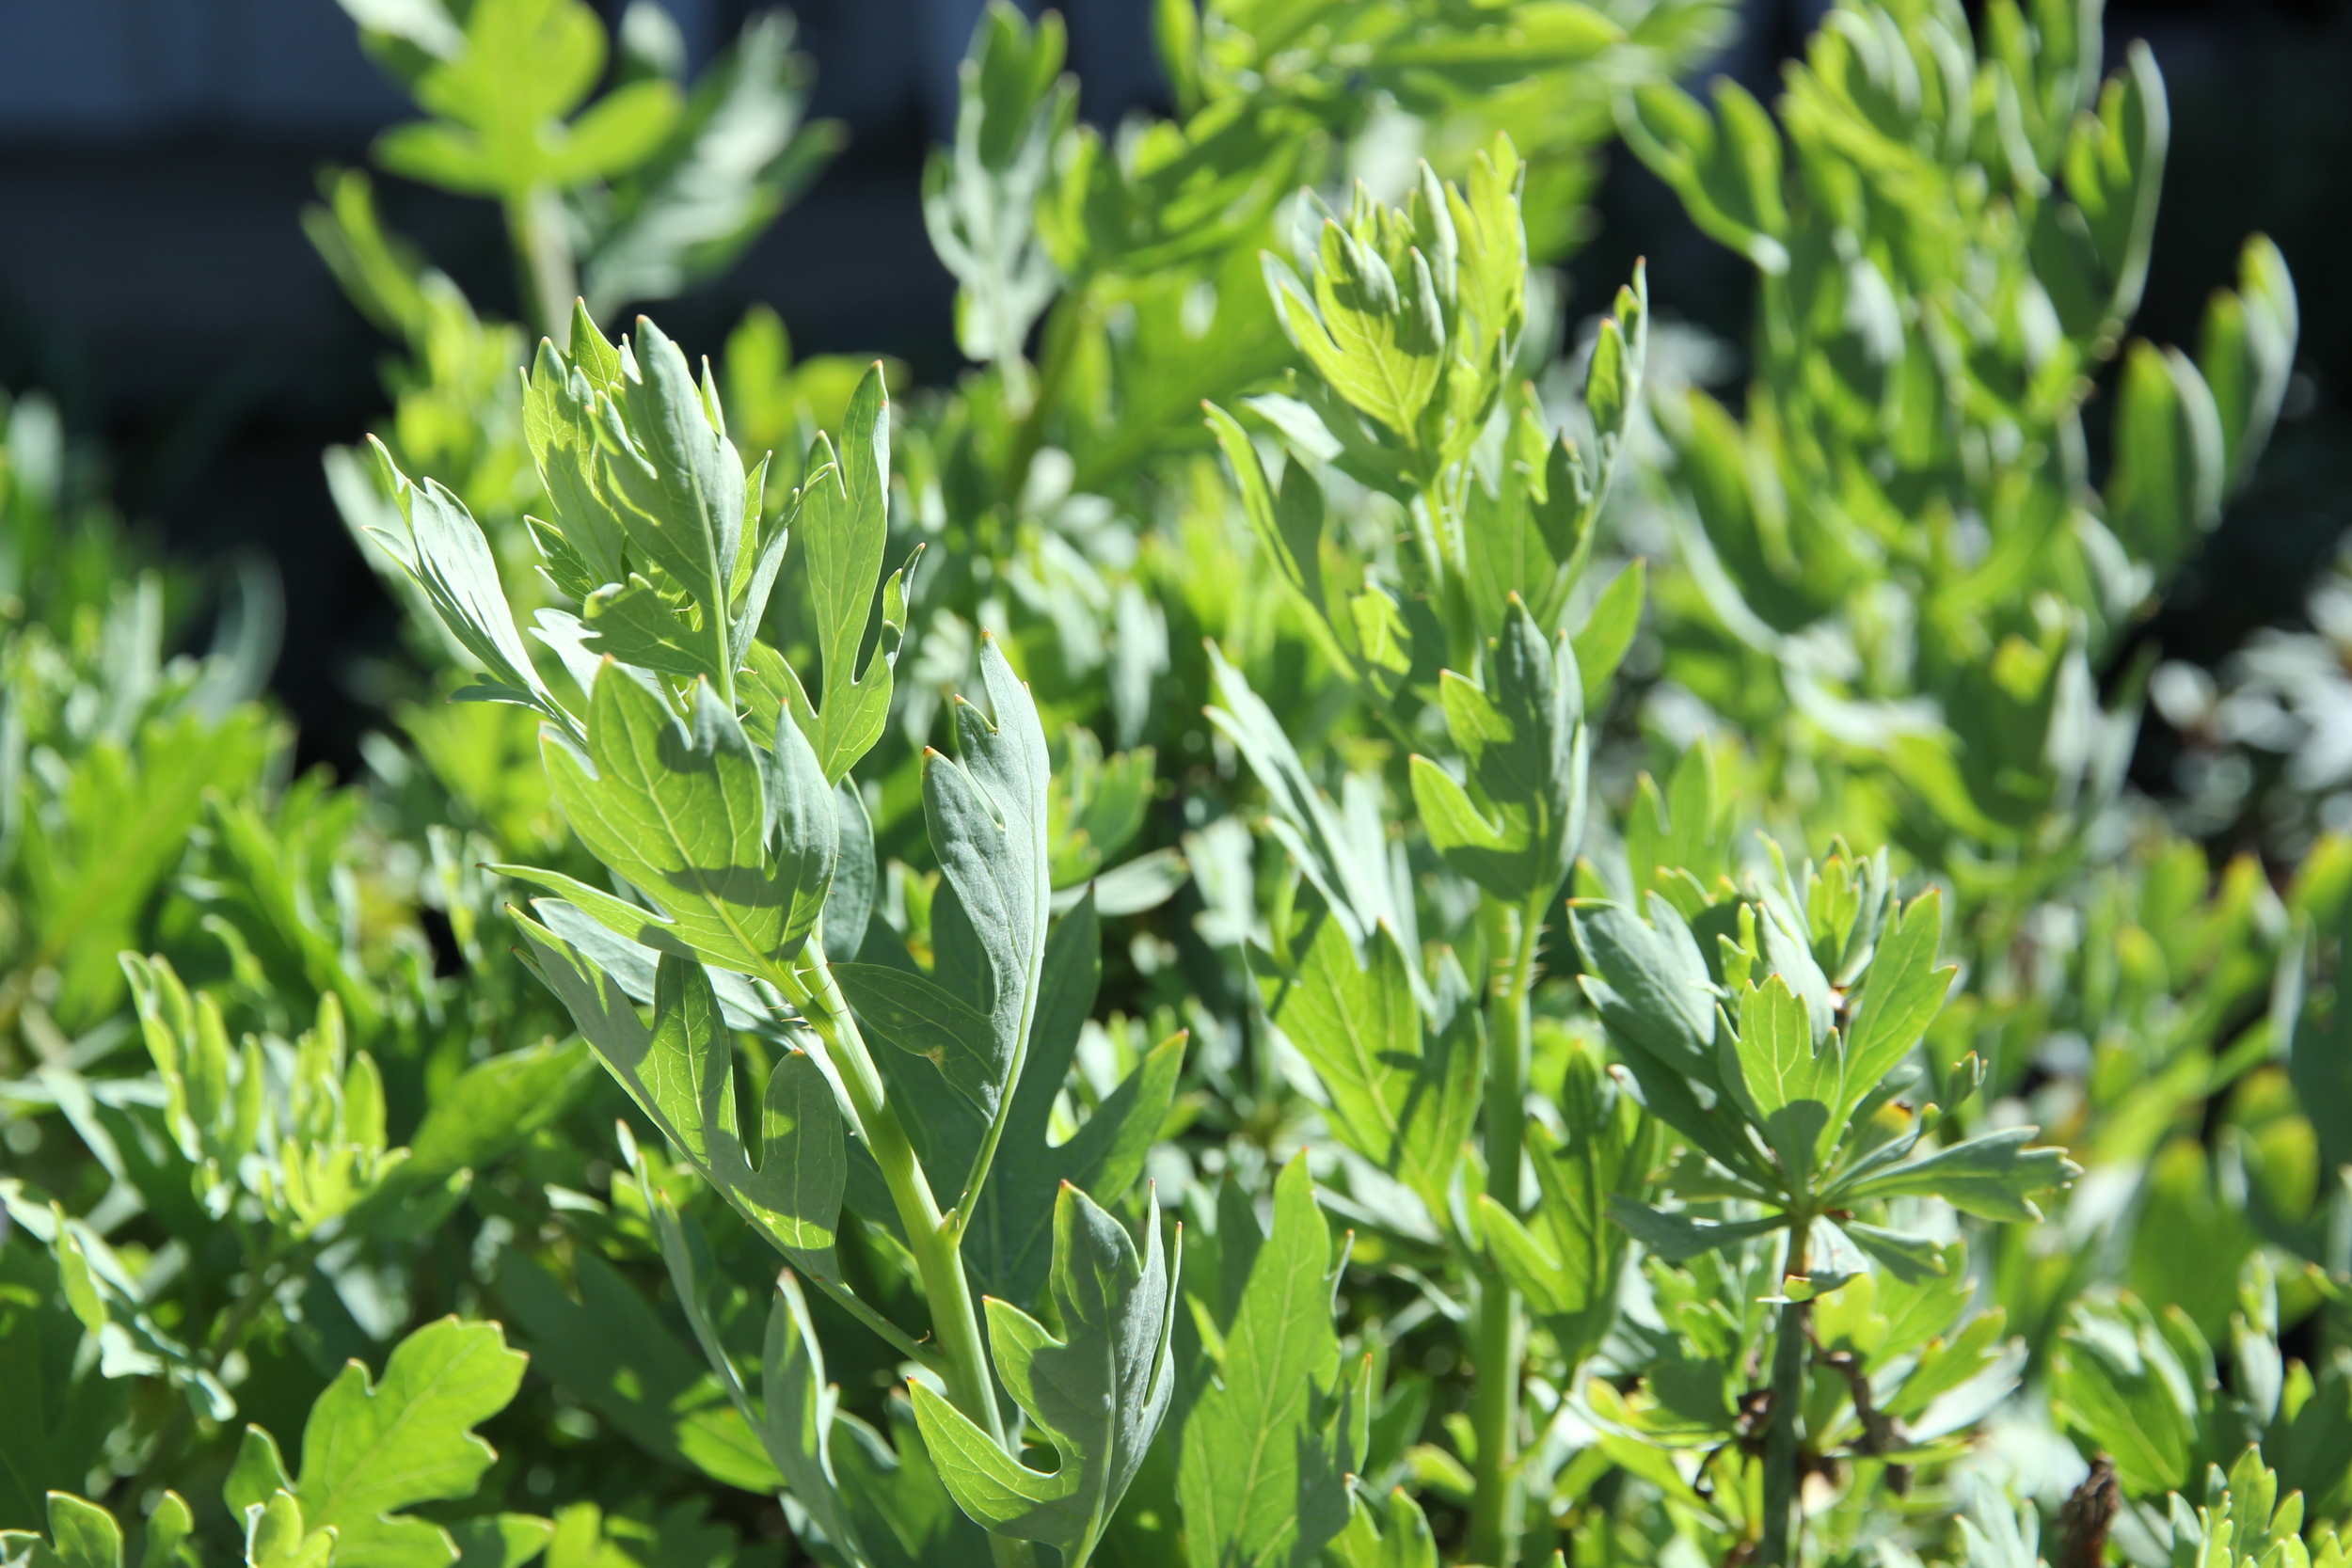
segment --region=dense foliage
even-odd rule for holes
[[[763,309],[703,361],[637,315],[726,267],[837,147],[782,22],[759,21],[693,81],[663,11],[640,0],[612,38],[581,0],[345,0],[370,48],[424,111],[376,145],[383,170],[501,203],[528,323],[498,322],[378,218],[368,174],[330,171],[307,229],[357,305],[401,346],[375,436],[325,458],[342,516],[408,614],[364,778],[290,777],[290,733],[259,694],[273,636],[265,580],[217,592],[142,559],[35,397],[9,409],[0,488],[0,1560],[72,1568],[525,1568],[963,1565],[1908,1564],[2341,1568],[2352,1502],[2352,1017],[2336,1005],[2352,856],[2341,838],[2341,658],[2266,638],[2222,692],[2160,671],[2155,697],[2210,745],[2286,748],[2280,860],[2214,864],[2124,779],[2149,666],[2121,650],[2261,458],[2296,353],[2294,285],[2258,236],[2191,353],[2131,341],[2167,145],[2164,83],[2143,48],[2106,71],[2096,3],[1842,0],[1772,104],[1676,86],[1727,33],[1717,0],[1160,0],[1153,14],[1175,118],[1082,126],[1058,21],[988,11],[921,196],[971,368],[944,388],[884,363],[802,358]],[[1758,277],[1745,386],[1700,385],[1709,355],[1634,275],[1573,334],[1562,278],[1601,144],[1618,135]]]

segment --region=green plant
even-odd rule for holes
[[[342,508],[411,611],[397,721],[357,785],[293,780],[246,655],[165,663],[160,586],[116,593],[117,544],[53,571],[57,486],[8,493],[8,953],[0,1374],[34,1413],[0,1427],[0,1558],[119,1566],[126,1522],[147,1513],[143,1560],[644,1568],[961,1564],[1915,1563],[2210,1564],[2338,1568],[2352,1467],[2345,1351],[2345,844],[2217,868],[2123,784],[2137,671],[2117,649],[2258,455],[2294,346],[2293,288],[2259,241],[2195,358],[2122,343],[2153,235],[2163,87],[2144,54],[2101,87],[2095,7],[1992,8],[1979,53],[1956,8],[1839,6],[1772,115],[1730,88],[1708,111],[1668,85],[1722,20],[1714,6],[1159,6],[1176,116],[1105,139],[1075,124],[1058,24],[989,12],[923,195],[975,368],[952,388],[899,392],[888,367],[792,359],[781,321],[755,314],[704,372],[650,321],[609,339],[609,308],[707,274],[787,191],[791,152],[681,216],[693,107],[798,92],[769,27],[680,108],[649,9],[627,18],[611,91],[584,110],[596,24],[565,3],[363,7],[377,46],[436,114],[382,153],[505,204],[541,342],[488,318],[381,230],[363,178],[340,176],[312,234],[359,301],[409,344],[383,437],[329,461]],[[1638,270],[1567,356],[1547,273],[1579,230],[1576,193],[1610,107],[1638,153],[1762,274],[1753,380],[1739,416],[1687,386]],[[564,202],[586,297],[566,307],[541,219]],[[374,1422],[421,1463],[349,1462],[347,1437]],[[41,474],[35,414],[10,463]]]

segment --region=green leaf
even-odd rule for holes
[[[370,438],[408,533],[405,541],[375,529],[369,532],[418,583],[445,626],[508,695],[501,698],[536,708],[558,721],[568,722],[538,676],[517,630],[486,539],[463,502],[432,478],[414,485],[395,467],[388,448]]]
[[[582,643],[592,655],[610,657],[681,680],[706,677],[719,681],[728,673],[707,639],[696,636],[679,606],[666,602],[660,589],[643,576],[632,572],[624,582],[612,582],[585,594],[581,620],[588,633]]]
[[[1643,922],[1633,911],[1605,901],[1579,900],[1571,910],[1571,927],[1587,967],[1581,986],[1612,1032],[1710,1090],[1717,1085],[1715,988],[1699,946],[1679,912],[1654,892],[1649,898],[1651,922]]]
[[[294,1483],[287,1470],[275,1437],[264,1429],[249,1423],[242,1435],[232,1465],[223,1486],[223,1499],[236,1517],[244,1518],[252,1510],[264,1506],[275,1494],[293,1491]]]
[[[1035,207],[1075,114],[1076,82],[1061,76],[1067,37],[1059,16],[1050,11],[1033,26],[1010,3],[989,6],[975,26],[969,53],[959,68],[960,98],[952,149],[934,151],[925,168],[921,194],[926,227],[939,259],[959,282],[956,315],[958,346],[973,360],[1010,366],[1017,377],[1029,330],[1052,299],[1061,279],[1035,230]]]
[[[1596,600],[1583,626],[1569,641],[1581,683],[1581,707],[1589,714],[1602,709],[1615,673],[1639,627],[1645,601],[1645,564],[1639,557],[1623,568]]]
[[[498,1326],[449,1318],[420,1328],[393,1349],[380,1382],[372,1385],[364,1366],[351,1362],[317,1400],[305,1429],[301,1478],[294,1494],[309,1529],[336,1531],[335,1561],[342,1568],[442,1568],[458,1555],[448,1534],[435,1524],[396,1513],[414,1504],[469,1497],[497,1456],[469,1428],[504,1409],[519,1386],[525,1357],[508,1348]]]
[[[2082,1171],[2058,1148],[2027,1147],[2039,1129],[2020,1126],[1984,1134],[1940,1149],[1921,1159],[1868,1173],[1859,1180],[1839,1183],[1832,1193],[1838,1204],[1911,1194],[1939,1196],[1963,1212],[1987,1219],[2014,1222],[2038,1221],[2042,1215],[2030,1197],[2068,1186]]]
[[[1610,1221],[1609,1201],[1617,1196],[1638,1197],[1650,1180],[1658,1141],[1631,1094],[1612,1091],[1594,1057],[1580,1052],[1570,1057],[1557,1100],[1569,1132],[1560,1143],[1540,1129],[1531,1129],[1526,1149],[1541,1198],[1524,1223],[1483,1193],[1476,1203],[1478,1231],[1503,1274],[1526,1297],[1531,1309],[1550,1320],[1549,1328],[1571,1366],[1597,1348],[1613,1323],[1627,1250],[1625,1230]]]
[[[2152,562],[2163,580],[2220,519],[2226,472],[2224,428],[2213,396],[2193,362],[2183,353],[2136,342],[2126,356],[2116,417],[2116,456],[2105,495],[2110,527],[2136,559]]]
[[[1411,770],[1414,792],[1432,842],[1453,867],[1503,901],[1519,906],[1549,901],[1568,874],[1582,836],[1588,736],[1581,721],[1581,686],[1565,636],[1549,641],[1524,605],[1513,594],[1493,656],[1492,694],[1450,670],[1441,675],[1441,698],[1451,733],[1466,757],[1478,804],[1438,765],[1416,756]]]
[[[977,1076],[959,1085],[993,1118],[1020,1074],[1035,1012],[1052,898],[1048,832],[1051,766],[1047,743],[1033,702],[993,638],[982,638],[978,666],[994,721],[960,698],[954,707],[959,756],[953,761],[933,752],[925,755],[922,779],[926,824],[942,876],[930,913],[938,986],[987,1019]]]
[[[737,1131],[731,1043],[707,973],[691,961],[666,955],[660,959],[648,1061],[656,1066],[660,1093],[675,1107],[672,1119],[686,1114],[691,1092],[693,1120],[683,1125],[681,1147],[723,1193],[778,1247],[815,1275],[838,1276],[832,1251],[847,1174],[842,1118],[826,1074],[804,1051],[788,1051],[778,1058],[769,1075],[755,1144],[762,1155],[755,1168],[748,1153],[755,1141]]]
[[[879,891],[880,874],[875,852],[873,826],[862,795],[853,781],[845,779],[834,786],[836,859],[822,911],[820,927],[825,957],[835,964],[852,958],[862,947]]]
[[[879,738],[890,705],[898,638],[887,603],[879,642],[861,671],[858,661],[868,633],[888,531],[890,413],[882,365],[875,363],[864,375],[841,421],[838,460],[821,436],[797,503],[794,524],[805,553],[822,681],[818,728],[810,737],[829,782],[838,782]],[[895,627],[905,625],[901,610]]]
[[[1653,1254],[1669,1262],[1677,1262],[1787,1227],[1786,1215],[1734,1222],[1716,1221],[1666,1211],[1617,1195],[1609,1201],[1609,1215]]]
[[[1049,1474],[1033,1470],[1000,1448],[968,1418],[918,1380],[909,1386],[925,1445],[949,1492],[965,1513],[996,1533],[1058,1546],[1069,1568],[1084,1568],[1166,1415],[1176,1376],[1169,1349],[1181,1258],[1181,1231],[1174,1258],[1162,1257],[1157,1204],[1148,1203],[1141,1255],[1120,1221],[1066,1183],[1057,1203],[1052,1291],[1062,1331],[1059,1338],[1017,1307],[994,1299],[986,1304],[996,1373],[1011,1398],[1059,1453],[1059,1468]]]
[[[1449,1192],[1478,1103],[1480,1052],[1474,1032],[1425,1029],[1406,958],[1393,932],[1384,924],[1376,928],[1360,962],[1339,922],[1326,918],[1320,926],[1275,1020],[1313,1067],[1330,1100],[1334,1131],[1349,1147],[1411,1188],[1436,1216],[1449,1212]],[[1476,1012],[1464,996],[1454,1011]]]
[[[739,663],[727,642],[739,553],[742,548],[748,490],[741,460],[718,423],[681,350],[648,319],[639,317],[632,353],[625,355],[610,404],[617,416],[602,427],[601,477],[631,547],[673,578],[698,608],[701,636],[713,646],[713,662]]]
[[[839,854],[841,804],[834,784],[827,779],[814,751],[788,713],[778,718],[773,746],[765,769],[768,843],[773,856],[773,878],[787,899],[783,936],[786,956],[799,954],[828,903]]]
[[[1349,1525],[1330,1545],[1326,1559],[1336,1560],[1341,1568],[1438,1568],[1439,1560],[1436,1541],[1422,1509],[1405,1486],[1392,1487],[1379,1512],[1385,1514],[1386,1529],[1375,1524],[1375,1506],[1359,1494],[1352,1497]]]
[[[65,1568],[121,1568],[123,1540],[119,1527],[106,1509],[68,1494],[52,1490],[46,1498],[51,1544]]]
[[[649,162],[630,171],[611,229],[599,235],[581,265],[582,287],[591,311],[601,317],[627,301],[675,297],[723,271],[812,181],[839,149],[844,135],[834,121],[803,122],[812,71],[807,58],[791,51],[795,28],[787,12],[754,17],[735,41],[701,71],[678,121]]]
[[[1817,1040],[1809,1007],[1780,974],[1773,974],[1761,985],[1741,991],[1737,1035],[1719,1035],[1719,1075],[1777,1153],[1792,1195],[1809,1191],[1814,1174],[1822,1168],[1846,1128],[1836,1113],[1844,1101],[1847,1066],[1843,1043],[1834,1030]]]
[[[1785,155],[1772,119],[1753,97],[1727,78],[1717,78],[1715,116],[1677,87],[1663,81],[1645,83],[1616,100],[1617,121],[1629,148],[1677,193],[1693,221],[1711,237],[1742,253],[1762,272],[1774,276],[1789,269],[1788,217],[1781,189]]]
[[[548,1548],[554,1534],[554,1522],[540,1516],[502,1513],[453,1522],[448,1528],[461,1553],[455,1568],[521,1568]]]
[[[1369,1418],[1369,1355],[1351,1370],[1343,1365],[1333,1319],[1333,1297],[1346,1259],[1343,1247],[1336,1259],[1303,1153],[1292,1159],[1276,1181],[1272,1232],[1258,1249],[1225,1341],[1218,1380],[1198,1398],[1184,1426],[1179,1482],[1189,1561],[1197,1568],[1218,1568],[1229,1563],[1309,1565],[1348,1522],[1349,1478],[1362,1464],[1363,1422]]]
[[[1233,416],[1213,404],[1205,405],[1207,422],[1235,478],[1246,516],[1260,547],[1274,563],[1284,584],[1300,603],[1309,630],[1339,664],[1351,664],[1329,623],[1321,573],[1320,543],[1325,520],[1324,497],[1303,462],[1293,461],[1285,468],[1279,496],[1266,476],[1255,445]]]
[[[2282,255],[2267,236],[2250,235],[2241,251],[2239,288],[2216,292],[2208,305],[2198,353],[2199,367],[2215,398],[2223,437],[2228,490],[2243,487],[2269,437],[2289,383],[2299,328],[2299,308],[2296,291]]]
[[[995,1059],[990,1019],[921,974],[882,964],[834,964],[834,976],[865,1030],[886,1043],[929,1061],[985,1116],[993,1116],[1006,1065]]]
[[[1406,258],[1407,270],[1401,277],[1383,257],[1335,220],[1327,220],[1322,230],[1311,304],[1287,274],[1270,274],[1277,311],[1286,330],[1327,383],[1354,407],[1409,443],[1418,436],[1420,419],[1438,388],[1444,364],[1447,327],[1428,263],[1416,250]]]
[[[2199,1369],[2185,1369],[2144,1307],[2127,1296],[2116,1304],[2077,1304],[2052,1356],[2052,1413],[2063,1426],[2082,1433],[2097,1449],[2112,1455],[2120,1481],[2134,1496],[2155,1497],[2190,1484],[2197,1444],[2195,1398],[2189,1380]]]
[[[755,1168],[738,1118],[728,1027],[707,974],[692,960],[662,954],[655,978],[655,1025],[649,1031],[617,981],[553,932],[516,911],[532,967],[561,1001],[601,1062],[668,1139],[774,1245],[813,1274],[834,1277],[832,1249],[848,1172],[842,1118],[824,1070],[802,1050],[787,1050],[772,1068],[760,1112],[759,1164]]]
[[[626,670],[609,663],[600,670],[591,694],[585,756],[545,731],[541,748],[553,794],[584,845],[669,917],[675,935],[710,963],[758,975],[787,957],[786,900],[796,891],[770,876],[765,850],[770,812],[761,769],[739,725],[707,684],[694,687],[691,727],[671,714],[660,695]],[[619,933],[642,941],[643,922]]]
[[[158,1500],[147,1521],[147,1538],[140,1559],[140,1568],[199,1568],[199,1561],[189,1539],[195,1527],[190,1508],[178,1493],[167,1490]]]
[[[1021,1080],[1007,1112],[1001,1149],[990,1180],[973,1202],[961,1253],[977,1291],[1026,1307],[1044,1291],[1052,1259],[1054,1216],[1060,1186],[1065,1182],[1114,1204],[1123,1200],[1136,1183],[1174,1102],[1185,1048],[1181,1034],[1152,1048],[1076,1132],[1058,1144],[1049,1142],[1052,1123],[1101,980],[1100,930],[1090,896],[1086,896],[1057,923],[1050,936],[1042,973],[1040,1009]]]
[[[575,321],[571,341],[574,358],[569,363],[549,341],[541,341],[524,394],[523,432],[558,527],[533,529],[558,587],[584,600],[600,586],[627,580],[627,534],[600,468],[597,399],[617,374],[617,356],[610,374],[603,372],[594,324]]]
[[[283,1490],[274,1493],[265,1502],[254,1505],[246,1512],[245,1560],[249,1568],[326,1568],[333,1559],[339,1532],[331,1527],[313,1530],[306,1528],[303,1512],[296,1497]]]
[[[787,1270],[778,1279],[764,1346],[762,1381],[763,1422],[760,1434],[795,1500],[805,1510],[825,1539],[855,1562],[865,1560],[858,1536],[840,1491],[833,1461],[833,1433],[837,1418],[838,1389],[826,1382],[821,1345],[797,1279]]]
[[[1858,996],[1851,1002],[1851,1020],[1847,1032],[1848,1079],[1836,1119],[1842,1122],[1861,1100],[1900,1065],[1940,1010],[1957,971],[1955,966],[1934,967],[1942,932],[1941,890],[1931,889],[1897,913],[1883,931],[1872,958],[1862,977]]]

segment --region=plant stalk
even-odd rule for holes
[[[831,1052],[867,1143],[885,1178],[929,1303],[935,1338],[945,1357],[949,1400],[1003,1448],[1007,1441],[973,1299],[949,1222],[944,1216],[830,969],[820,957],[803,971],[779,965],[780,989],[793,1001]]]
[[[1475,1375],[1471,1415],[1477,1448],[1477,1467],[1469,1537],[1469,1561],[1510,1568],[1518,1562],[1523,1516],[1517,1452],[1520,1375],[1525,1345],[1523,1314],[1516,1291],[1495,1272],[1480,1275],[1473,1361]],[[1524,1213],[1521,1176],[1532,1004],[1544,903],[1533,900],[1519,911],[1513,955],[1499,981],[1488,1035],[1484,1137],[1487,1196],[1517,1218]]]
[[[1784,1568],[1792,1561],[1794,1512],[1801,1484],[1799,1415],[1804,1397],[1808,1304],[1791,1301],[1782,1307],[1772,1370],[1771,1418],[1764,1449],[1762,1532],[1757,1557],[1758,1568]],[[1793,1212],[1785,1275],[1802,1276],[1808,1273],[1809,1212]]]
[[[568,351],[572,302],[579,294],[578,272],[564,230],[566,219],[555,190],[539,186],[506,203],[511,247],[516,257],[521,309],[532,337],[551,339],[559,350]]]

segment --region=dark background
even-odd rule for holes
[[[361,164],[373,133],[414,111],[359,52],[352,24],[334,0],[0,0],[0,383],[54,394],[74,433],[96,443],[121,511],[192,567],[254,548],[276,559],[287,591],[286,641],[275,685],[303,726],[303,758],[348,767],[373,714],[350,695],[349,670],[393,640],[394,615],[335,517],[319,471],[321,448],[355,439],[386,407],[377,374],[387,345],[345,303],[296,223],[324,164]],[[2352,320],[2337,287],[2352,185],[2352,6],[2289,0],[2116,1],[2106,11],[2110,62],[2135,36],[2153,47],[2170,91],[2174,134],[2153,270],[2137,329],[2160,341],[2193,342],[2207,293],[2232,279],[2242,235],[2260,228],[2282,245],[2302,294],[2303,338],[2291,411],[2255,484],[2144,633],[2172,657],[2217,661],[2255,626],[2293,618],[2352,502]],[[753,300],[774,305],[802,352],[892,352],[931,381],[954,372],[949,283],[924,238],[916,194],[924,150],[952,125],[955,70],[981,0],[800,0],[801,44],[818,64],[813,112],[847,122],[850,149],[727,277],[661,313],[689,348],[709,350]],[[1658,307],[1736,340],[1743,337],[1750,288],[1744,264],[1695,234],[1663,189],[1619,154],[1601,191],[1601,232],[1571,265],[1587,301],[1645,252]],[[1102,123],[1162,100],[1144,0],[1065,0],[1084,114]],[[417,238],[485,310],[513,314],[511,280],[493,209],[383,179],[389,220]],[[1766,93],[1822,8],[1816,0],[1749,0],[1741,38],[1716,66]],[[697,59],[731,38],[751,8],[740,0],[666,0]],[[2164,737],[2143,741],[2142,780],[2162,787]]]

